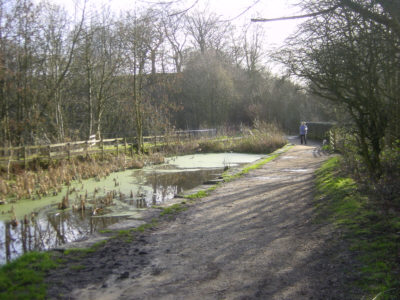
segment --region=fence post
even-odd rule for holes
[[[117,158],[119,155],[119,148],[118,141],[119,140],[115,139],[116,147]]]
[[[139,139],[136,137],[134,137],[132,147],[132,148],[133,153],[137,154],[135,153],[139,154]]]
[[[25,170],[26,170],[28,165],[27,156],[27,150],[25,145],[23,148],[24,165]]]
[[[48,153],[48,158],[50,162],[51,160],[51,147],[49,144],[47,147]]]
[[[101,138],[101,157],[103,161],[104,159],[104,145],[103,138]]]
[[[70,143],[67,143],[67,155],[69,161],[71,158],[71,147]]]
[[[88,155],[88,150],[89,144],[88,146],[88,141],[85,141],[85,154],[84,154],[86,158]]]
[[[124,154],[127,155],[127,140],[125,136],[124,141]]]

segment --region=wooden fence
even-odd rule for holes
[[[54,144],[29,146],[16,147],[0,148],[0,165],[4,165],[10,163],[23,163],[27,168],[28,162],[37,159],[69,159],[74,156],[84,156],[98,154],[103,158],[106,153],[112,153],[118,156],[122,153],[133,156],[137,151],[137,145],[136,138],[116,138],[96,140],[92,135],[89,140]],[[205,130],[197,130],[175,131],[172,135],[158,136],[148,136],[144,137],[144,142],[156,147],[166,143],[188,140],[202,137],[207,138],[215,137],[216,133],[216,129],[209,129]]]

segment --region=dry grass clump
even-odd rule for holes
[[[141,160],[136,159],[132,159],[129,164],[129,167],[127,168],[136,169],[140,169],[144,167],[144,162]]]
[[[256,121],[253,128],[246,128],[242,130],[243,137],[239,138],[227,138],[219,140],[206,140],[200,143],[201,152],[227,152],[229,151],[243,153],[270,153],[286,144],[286,140],[282,131],[279,130],[275,125],[262,122]]]
[[[165,144],[161,147],[162,152],[167,153],[171,155],[182,155],[196,152],[196,151],[199,147],[199,141],[197,140],[191,140],[187,141],[177,141],[169,142]]]
[[[210,140],[205,140],[201,142],[200,141],[198,150],[201,152],[207,153],[212,152],[217,153],[221,152],[232,151],[232,142],[229,140],[222,141]]]
[[[55,195],[59,193],[64,185],[70,185],[71,181],[76,180],[80,181],[91,178],[96,178],[99,180],[108,176],[113,172],[123,170],[135,168],[143,168],[144,164],[144,157],[139,157],[129,158],[124,155],[117,157],[109,156],[107,160],[97,160],[93,158],[84,159],[80,158],[72,159],[69,161],[62,161],[50,164],[47,169],[37,168],[36,172],[26,171],[21,171],[13,176],[14,179],[8,180],[0,177],[0,199],[10,198],[8,200],[12,202],[23,198],[36,199],[52,194]],[[163,162],[163,157],[158,154],[152,156],[148,163],[152,163],[152,160],[158,163]]]
[[[270,124],[263,122],[258,122],[256,121],[253,129],[247,129],[243,138],[239,142],[234,145],[232,150],[236,152],[251,153],[270,153],[286,144],[286,140],[282,131],[279,130],[274,124]]]
[[[272,152],[278,148],[284,146],[287,142],[283,132],[274,124],[270,124],[263,122],[256,121],[253,129],[248,131],[250,133],[243,138],[241,143],[238,145],[238,149],[245,152],[252,153],[267,153]]]
[[[165,162],[165,158],[162,154],[158,153],[152,153],[147,157],[147,161],[151,164],[161,164]]]
[[[63,210],[69,208],[69,189],[68,189],[66,194],[67,195],[63,196],[62,201],[58,204],[58,208]]]

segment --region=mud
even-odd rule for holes
[[[341,232],[328,223],[315,222],[315,213],[313,201],[314,172],[328,156],[322,153],[317,146],[310,145],[304,146],[296,145],[280,157],[236,180],[224,184],[209,196],[198,201],[172,219],[163,218],[154,229],[136,235],[132,241],[120,239],[107,243],[97,251],[76,259],[77,267],[71,268],[74,262],[70,261],[50,274],[47,279],[49,286],[49,298],[54,299],[349,299],[360,299],[360,292],[347,286],[356,276],[349,272],[354,261],[341,240]],[[156,215],[158,211],[150,210],[144,219],[148,221]]]

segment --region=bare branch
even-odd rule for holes
[[[376,13],[371,11],[364,7],[360,4],[350,0],[341,0],[340,2],[341,4],[358,13],[362,16],[367,19],[369,19],[386,26],[391,29],[395,31],[399,36],[400,34],[400,24],[399,20],[395,17],[399,10],[399,6],[397,6],[397,12],[388,11],[387,7],[382,4],[384,3],[379,3],[383,6],[387,13],[388,13],[394,18],[390,18],[382,14]]]
[[[251,22],[265,22],[280,21],[287,20],[300,19],[305,18],[312,17],[325,14],[331,12],[335,10],[340,6],[338,5],[336,5],[328,9],[323,10],[313,13],[301,15],[291,16],[287,17],[271,18],[272,19],[261,18],[251,19]]]
[[[238,18],[244,14],[252,8],[261,1],[259,0],[257,0],[252,4],[239,14],[236,16],[230,19],[226,20],[223,20],[219,22],[230,22]]]
[[[169,16],[169,17],[177,15],[186,13],[187,12],[191,9],[196,5],[198,4],[199,0],[196,0],[191,6],[184,10],[179,12],[174,13],[170,15]]]

